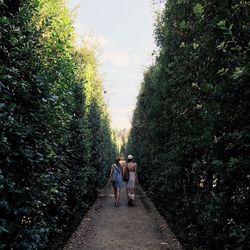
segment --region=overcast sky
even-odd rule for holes
[[[99,42],[100,51],[99,55],[100,63],[100,73],[103,75],[104,87],[107,92],[107,100],[111,116],[113,127],[119,129],[130,127],[130,123],[132,116],[143,75],[144,70],[151,64],[152,60],[151,55],[154,48],[153,25],[153,12],[150,0],[68,0],[70,10],[78,6],[75,11],[76,15],[75,20],[75,28],[79,38],[86,37],[92,41]]]

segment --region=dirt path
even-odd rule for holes
[[[137,188],[135,205],[132,207],[128,207],[126,203],[126,198],[125,189],[122,189],[122,194],[119,208],[114,206],[114,198],[111,186],[109,185],[101,192],[97,200],[84,219],[63,250],[88,249],[88,250],[103,249],[141,249],[146,250],[163,249],[180,250],[182,249],[179,243],[163,219],[159,214],[152,203],[147,197],[140,186]]]

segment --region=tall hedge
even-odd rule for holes
[[[135,154],[136,159],[140,164],[140,181],[150,195],[159,209],[170,223],[187,250],[200,247],[207,249],[247,249],[250,244],[249,239],[249,207],[250,125],[250,119],[249,56],[249,1],[238,1],[168,0],[162,15],[157,19],[155,31],[156,40],[159,50],[154,64],[147,71],[144,77],[133,118],[132,127],[127,148],[130,153]]]
[[[95,198],[99,188],[105,183],[108,169],[116,153],[116,145],[114,133],[111,128],[103,93],[102,82],[98,73],[98,67],[93,49],[85,47],[78,49],[74,48],[74,31],[70,15],[63,0],[33,0],[13,1],[5,0],[0,2],[0,120],[0,249],[52,249],[61,246],[70,234],[73,227]]]

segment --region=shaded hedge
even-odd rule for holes
[[[207,249],[247,249],[249,245],[249,205],[250,127],[249,102],[250,98],[249,77],[249,1],[206,1],[168,0],[164,11],[157,21],[155,30],[156,42],[159,47],[154,65],[149,68],[144,77],[133,118],[132,127],[127,148],[130,153],[134,154],[140,166],[140,178],[141,182],[167,220],[172,222],[172,226],[186,248],[199,247]]]
[[[75,219],[82,215],[95,198],[99,187],[105,183],[108,169],[116,153],[115,135],[111,128],[103,93],[102,82],[98,74],[98,67],[93,49],[85,47],[79,49],[73,48],[74,32],[70,15],[63,0],[37,0],[9,1],[5,0],[0,2],[0,120],[0,249],[32,249],[55,248],[62,244],[66,233],[70,233]]]

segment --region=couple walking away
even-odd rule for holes
[[[116,163],[111,166],[110,177],[114,191],[115,201],[115,206],[119,206],[120,197],[121,189],[123,185],[123,180],[126,184],[126,190],[128,202],[128,206],[133,206],[133,202],[135,198],[135,181],[138,181],[137,174],[137,165],[134,161],[134,159],[132,155],[128,155],[128,159],[127,163],[123,164],[120,163],[121,160],[118,156],[115,161],[115,162]]]

